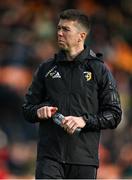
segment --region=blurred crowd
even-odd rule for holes
[[[30,124],[24,120],[22,113],[22,104],[24,95],[32,79],[33,74],[39,64],[50,57],[57,51],[56,38],[56,28],[58,17],[58,13],[63,10],[69,8],[76,8],[84,11],[91,18],[91,31],[86,44],[97,53],[102,52],[104,61],[113,74],[116,79],[120,95],[123,112],[122,121],[116,130],[107,130],[102,132],[100,147],[100,167],[98,173],[98,178],[110,179],[114,178],[116,179],[125,178],[132,179],[132,38],[131,34],[132,30],[131,20],[132,14],[132,0],[57,0],[5,0],[0,2],[0,179],[25,179],[34,179],[34,166],[36,155],[36,148],[38,124]]]

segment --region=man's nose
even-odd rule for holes
[[[63,34],[62,30],[58,30],[57,34],[59,35],[57,36],[63,36]]]

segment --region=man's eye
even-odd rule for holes
[[[60,30],[62,28],[58,27],[57,26],[57,30]]]
[[[58,32],[60,30],[67,32],[65,31],[70,31],[70,29],[66,27],[57,27]]]
[[[69,29],[64,27],[63,30],[66,31],[71,31]]]

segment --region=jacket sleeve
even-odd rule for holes
[[[34,75],[32,82],[28,90],[28,91],[25,96],[23,106],[22,105],[23,114],[26,120],[33,123],[38,122],[39,122],[39,118],[37,116],[37,109],[43,106],[50,105],[50,104],[49,100],[45,98],[46,96],[46,91],[44,83],[44,80],[40,77],[42,76],[41,74],[42,70],[40,69],[42,69],[41,64],[37,70]]]
[[[103,65],[103,67],[100,75],[100,79],[98,91],[99,109],[98,114],[85,114],[83,117],[86,122],[86,124],[85,128],[88,130],[95,130],[108,129],[112,129],[116,128],[119,123],[120,123],[121,119],[122,112],[121,108],[119,95],[117,89],[116,83],[110,71]]]

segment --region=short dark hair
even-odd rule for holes
[[[78,21],[78,23],[80,23],[87,31],[88,33],[90,30],[90,21],[88,16],[81,11],[80,10],[72,9],[66,9],[68,10],[63,10],[65,11],[61,12],[59,18],[62,19],[70,20],[74,21]]]

